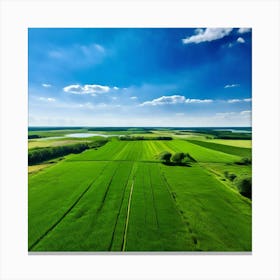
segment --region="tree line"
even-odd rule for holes
[[[33,149],[28,152],[28,163],[29,165],[36,164],[52,159],[67,155],[73,153],[75,154],[80,153],[87,149],[93,148],[97,148],[107,143],[107,139],[95,141],[90,143],[81,143],[70,145],[60,146],[54,147],[50,147]]]
[[[154,137],[140,136],[120,136],[119,138],[120,140],[131,141],[148,140],[171,140],[174,138],[167,136],[158,136]]]

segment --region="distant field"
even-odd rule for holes
[[[112,140],[100,148],[87,150],[79,154],[68,155],[61,161],[37,172],[29,174],[28,245],[30,251],[251,251],[251,201],[241,196],[229,180],[224,178],[224,171],[235,172],[238,177],[251,174],[251,166],[238,166],[233,163],[241,158],[243,149],[208,142],[198,143],[179,139],[177,140],[163,141],[159,140],[127,141]],[[189,153],[198,161],[190,166],[168,166],[160,163],[159,154],[164,151]]]
[[[40,164],[36,165],[28,166],[28,173],[34,173],[39,171],[51,165],[52,164]]]
[[[206,141],[208,142],[212,142],[214,143],[227,145],[232,146],[247,148],[252,148],[252,140],[232,140],[216,139],[207,139]],[[205,141],[205,139],[203,140]]]
[[[187,140],[190,142],[197,145],[208,148],[214,150],[222,152],[229,154],[235,155],[243,157],[251,157],[251,153],[252,153],[250,148],[246,148],[233,146],[208,142],[195,140]]]

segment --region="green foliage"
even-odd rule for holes
[[[167,163],[169,163],[172,155],[170,152],[165,152],[167,151],[163,152],[160,154],[160,159],[166,162]]]
[[[228,172],[229,171],[225,171],[224,174],[225,177],[231,181],[235,181],[233,180],[238,176],[236,174]]]
[[[240,160],[235,162],[236,164],[241,165],[249,165],[253,162],[252,161],[250,158],[245,158],[247,157],[243,158]]]
[[[35,134],[31,134],[33,135],[28,135],[28,139],[35,139],[42,138],[42,136]]]
[[[173,155],[172,156],[171,160],[175,163],[179,164],[182,163],[183,159],[185,158],[185,154],[182,152],[178,152],[180,153],[176,153]]]
[[[28,152],[28,164],[30,165],[39,163],[55,158],[67,155],[73,153],[75,154],[80,153],[87,149],[99,147],[103,145],[108,141],[104,140],[98,140],[98,141],[88,144],[84,143],[80,143],[72,145],[60,146],[55,147],[39,148],[33,149]]]
[[[237,182],[237,186],[240,193],[242,195],[246,197],[251,199],[252,197],[252,181],[251,177],[246,177],[248,178],[242,178]]]

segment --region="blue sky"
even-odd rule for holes
[[[28,32],[28,60],[29,98],[29,126],[36,126],[200,126],[251,126],[251,114],[252,36],[250,28],[103,28],[30,28]]]

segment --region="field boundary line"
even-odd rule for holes
[[[134,184],[134,180],[133,180],[131,188],[130,193],[128,204],[127,214],[125,228],[123,242],[122,251],[125,251],[127,236],[128,225],[130,213],[131,201],[133,190]]]
[[[92,186],[94,183],[103,173],[108,164],[102,169],[102,170],[98,176],[96,177],[98,178],[93,179],[88,186],[80,195],[68,209],[50,228],[46,230],[46,232],[37,239],[28,249],[28,251],[30,251],[46,236],[65,218],[78,203],[88,191]]]

